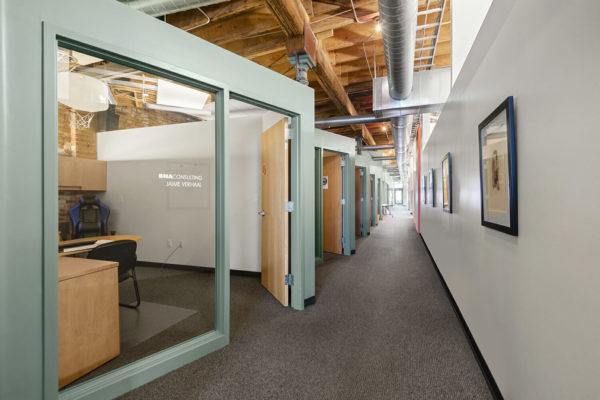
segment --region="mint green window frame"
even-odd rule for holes
[[[0,398],[58,399],[57,376],[56,308],[46,301],[53,272],[46,261],[56,257],[56,208],[48,203],[56,193],[52,157],[56,157],[56,148],[48,144],[47,125],[55,132],[56,128],[45,121],[57,110],[43,103],[56,100],[48,90],[56,78],[43,69],[44,64],[54,69],[56,60],[47,52],[61,37],[116,56],[122,54],[133,60],[219,88],[223,91],[223,108],[226,115],[228,93],[235,93],[287,110],[294,127],[291,160],[291,191],[293,204],[291,232],[291,270],[293,277],[291,304],[294,309],[303,310],[305,300],[315,295],[314,243],[314,90],[296,82],[113,0],[86,1],[64,0],[0,0],[0,87],[0,125],[0,156],[3,165],[0,180],[3,200],[0,204],[0,248],[2,288],[0,295],[0,329],[3,340],[0,352]],[[185,357],[173,354],[153,357],[158,367],[145,369],[138,364],[135,379],[122,370],[119,379],[129,381],[116,387],[113,380],[95,380],[95,387],[78,393],[85,398],[115,397],[198,358],[203,354],[219,347],[213,343],[214,348],[187,352]],[[13,212],[20,207],[30,210],[26,214]],[[228,119],[223,119],[226,132]],[[225,334],[222,345],[229,340]],[[71,391],[70,398],[78,397]]]
[[[43,154],[44,176],[43,204],[44,214],[44,257],[43,261],[44,279],[44,380],[45,392],[49,398],[56,398],[51,394],[56,392],[58,400],[111,398],[125,393],[164,374],[225,346],[229,343],[229,197],[228,189],[229,149],[228,109],[229,91],[225,85],[165,63],[134,54],[122,55],[125,51],[109,45],[98,43],[93,39],[62,30],[49,24],[45,24],[43,49],[44,93]],[[58,46],[74,50],[182,83],[215,94],[215,194],[216,198],[215,223],[215,329],[73,387],[58,392],[58,260],[56,250],[58,246],[56,233],[58,224],[57,216],[58,202],[57,198],[58,178],[57,91],[57,52]]]

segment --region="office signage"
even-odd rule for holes
[[[166,181],[165,185],[166,187],[185,188],[202,188],[203,175],[188,174],[174,173],[158,173],[158,179]]]

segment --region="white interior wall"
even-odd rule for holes
[[[451,9],[452,45],[451,57],[452,59],[452,84],[454,84],[457,78],[483,22],[493,0],[452,0]]]
[[[108,186],[103,198],[111,208],[110,227],[120,233],[139,234],[143,239],[138,245],[138,260],[163,263],[181,239],[185,245],[169,258],[168,263],[197,266],[214,267],[214,121],[192,123],[133,129],[98,133],[98,159],[108,160]],[[260,272],[261,262],[261,221],[258,212],[261,208],[260,147],[260,138],[265,122],[261,115],[230,119],[230,261],[232,269]],[[177,164],[176,160],[192,160],[212,166],[204,183],[202,198],[210,199],[209,208],[171,207],[164,187],[165,181],[156,178],[159,169],[167,168],[169,173]],[[173,248],[167,247],[168,239],[173,239]]]
[[[464,317],[505,399],[596,399],[600,390],[597,374],[600,369],[600,315],[597,310],[600,299],[600,232],[597,227],[600,217],[597,200],[600,196],[600,176],[597,165],[600,136],[595,133],[600,85],[597,74],[600,53],[591,49],[597,48],[597,17],[600,13],[600,3],[580,0],[565,2],[534,0],[495,0],[423,154],[423,169],[436,168],[436,207],[422,206],[422,234]],[[515,98],[518,181],[519,236],[515,237],[481,226],[478,150],[478,125],[510,94]],[[446,152],[452,153],[454,214],[443,213],[441,207],[441,159]],[[571,54],[583,54],[584,60],[574,63]]]

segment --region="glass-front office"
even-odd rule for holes
[[[58,222],[58,384],[60,389],[69,388],[215,329],[216,187],[215,138],[215,93],[204,90],[115,62],[61,46],[57,51],[57,77]]]

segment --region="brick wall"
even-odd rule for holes
[[[159,126],[189,122],[197,122],[197,119],[181,114],[158,110],[153,110],[144,108],[140,108],[125,106],[115,106],[115,113],[119,115],[119,129],[129,129],[143,127]]]
[[[71,113],[67,107],[59,103],[58,114],[58,148],[59,152],[63,150],[65,142],[71,142],[71,146],[76,146],[76,156],[79,158],[96,159],[97,155],[96,150],[96,135],[98,123],[98,115],[95,115],[92,120],[89,128],[80,129],[76,129],[75,134],[75,143],[72,142],[71,134],[72,128],[70,124],[71,120]]]

